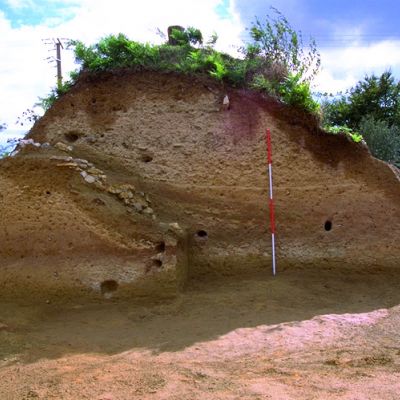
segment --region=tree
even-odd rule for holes
[[[365,115],[370,116],[379,121],[386,121],[389,126],[400,123],[399,104],[400,106],[400,84],[396,82],[390,71],[386,71],[379,77],[374,75],[365,77],[364,81],[359,82],[351,92],[349,100],[350,101],[349,116],[353,125],[358,126]]]
[[[0,131],[5,130],[7,128],[7,124],[3,123],[0,122]]]
[[[400,128],[395,125],[389,126],[387,122],[383,120],[376,120],[371,116],[363,118],[360,124],[360,130],[372,154],[376,157],[380,159],[400,166]]]
[[[358,129],[362,120],[365,116],[369,116],[378,121],[385,121],[389,126],[396,125],[400,125],[400,83],[396,82],[390,71],[386,71],[379,78],[375,75],[367,76],[354,87],[350,91],[349,95],[334,100],[323,105],[325,124],[334,125],[346,125],[353,129]]]
[[[361,81],[358,82],[355,87],[351,88],[347,96],[343,96],[330,102],[326,101],[322,105],[324,124],[328,126],[328,131],[335,129],[339,129],[343,131],[350,128],[361,133],[371,152],[375,157],[394,164],[399,165],[400,161],[400,83],[395,80],[390,71],[386,71],[379,77],[375,75],[367,76]]]

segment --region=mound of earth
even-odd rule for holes
[[[400,388],[400,270],[400,186],[397,172],[384,163],[372,158],[365,147],[319,131],[311,119],[256,93],[225,87],[209,80],[171,74],[120,72],[86,75],[37,122],[16,155],[0,161],[0,197],[2,212],[0,235],[0,399],[12,400],[30,399],[101,400],[150,399],[254,400],[259,399],[397,399]],[[268,216],[268,182],[265,139],[266,128],[272,132],[277,232],[278,276],[270,276],[271,252]]]
[[[61,97],[28,134],[34,145],[27,145],[15,156],[1,161],[0,179],[2,216],[0,235],[0,272],[1,296],[7,298],[39,298],[66,301],[76,298],[111,298],[153,299],[177,295],[188,280],[224,276],[247,276],[268,269],[271,262],[265,132],[268,127],[272,133],[277,231],[277,263],[281,273],[295,266],[317,269],[349,268],[370,270],[398,268],[400,256],[400,186],[398,178],[388,165],[371,157],[367,149],[340,136],[326,135],[305,118],[301,118],[286,108],[253,92],[228,88],[211,81],[171,74],[124,71],[83,76],[69,92]]]

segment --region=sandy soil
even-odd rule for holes
[[[190,283],[184,293],[171,302],[148,305],[136,305],[124,302],[53,304],[0,304],[0,400],[39,399],[94,399],[98,400],[151,399],[398,399],[400,390],[400,275],[397,271],[371,269],[367,271],[290,269],[282,272],[274,279],[268,272],[251,277]]]

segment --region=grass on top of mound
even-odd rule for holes
[[[40,105],[47,111],[57,98],[69,90],[83,72],[95,72],[122,69],[161,71],[188,74],[205,75],[231,86],[236,87],[248,88],[262,92],[274,97],[286,104],[294,106],[314,114],[319,113],[319,105],[311,96],[310,82],[317,73],[320,63],[320,58],[316,48],[315,42],[311,41],[307,51],[303,46],[301,34],[293,30],[288,22],[280,12],[274,9],[275,17],[267,16],[264,24],[257,18],[249,30],[251,41],[238,50],[241,56],[236,58],[215,49],[217,38],[215,33],[209,40],[204,41],[202,33],[194,27],[183,28],[178,26],[169,28],[168,40],[159,46],[130,40],[122,33],[105,37],[95,44],[87,45],[80,41],[71,41],[70,45],[74,50],[76,61],[81,67],[71,74],[70,80],[56,88],[46,97],[40,99]]]

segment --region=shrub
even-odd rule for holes
[[[159,65],[159,47],[140,43],[134,41],[130,41],[126,36],[120,33],[118,36],[110,35],[100,40],[97,44],[86,47],[81,41],[74,41],[70,43],[75,49],[75,59],[77,63],[81,64],[83,69],[87,69],[93,71],[98,71],[128,67],[149,67]]]
[[[296,32],[291,26],[285,17],[276,9],[272,7],[271,8],[275,14],[275,18],[268,15],[267,16],[264,24],[257,18],[249,30],[252,41],[243,50],[247,59],[262,59],[267,66],[280,65],[289,73],[300,76],[302,80],[312,80],[319,70],[320,64],[320,54],[318,53],[315,41],[311,39],[308,48],[307,52],[304,47],[301,32]]]
[[[344,134],[356,143],[358,143],[362,141],[363,140],[363,136],[359,133],[355,132],[350,128],[344,125],[345,126],[325,126],[324,129],[327,133],[334,134]]]
[[[310,49],[307,53],[303,51],[301,34],[294,31],[280,12],[274,9],[277,16],[275,20],[268,16],[265,26],[257,19],[250,30],[252,41],[243,49],[244,59],[235,58],[214,49],[217,38],[216,33],[203,46],[203,35],[198,29],[191,27],[185,29],[179,26],[169,28],[169,41],[161,45],[145,44],[129,40],[124,34],[110,35],[102,39],[96,44],[87,46],[80,41],[73,41],[69,44],[74,48],[76,62],[81,65],[81,71],[102,71],[125,68],[140,70],[174,71],[191,74],[206,74],[221,82],[225,82],[237,87],[249,87],[279,98],[287,104],[302,108],[311,113],[317,113],[320,106],[312,99],[309,82],[319,67],[319,57],[314,41],[310,45]],[[48,97],[40,98],[39,104],[46,110],[51,107],[55,100],[72,86],[78,77],[76,72],[70,80],[60,87],[52,90]]]
[[[318,113],[320,107],[318,103],[313,99],[311,92],[309,83],[305,81],[301,81],[301,77],[299,73],[295,75],[291,74],[279,85],[278,90],[279,94],[284,102],[290,105],[302,108],[307,111],[314,114]]]
[[[178,45],[197,45],[195,44],[202,45],[203,43],[203,36],[200,30],[192,27],[188,27],[187,29],[179,29],[173,27],[170,35],[171,40]],[[216,38],[214,42],[215,44]]]
[[[45,112],[50,108],[59,97],[69,91],[72,86],[75,82],[78,76],[78,72],[72,72],[70,75],[71,79],[63,83],[57,87],[52,89],[49,95],[45,97],[39,97],[38,102],[34,104],[34,107],[38,106],[42,108]],[[35,121],[40,118],[38,117],[34,119],[34,123]]]
[[[376,157],[382,160],[398,165],[400,165],[400,128],[397,126],[392,126],[390,127],[386,121],[376,120],[371,116],[363,118],[360,124],[360,130],[372,154]]]

